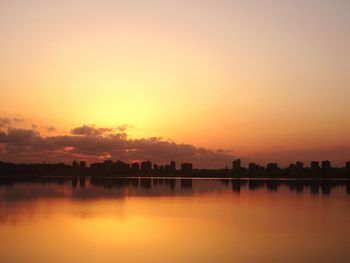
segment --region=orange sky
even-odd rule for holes
[[[289,153],[276,159],[288,161],[297,159],[300,153],[327,151],[322,157],[342,161],[350,158],[350,103],[350,54],[348,50],[350,43],[350,4],[346,1],[227,1],[190,0],[184,1],[135,1],[83,0],[72,1],[15,0],[0,2],[0,88],[1,94],[0,117],[20,116],[30,122],[57,126],[57,133],[68,133],[71,129],[85,124],[106,127],[129,125],[128,138],[145,138],[154,136],[215,150],[221,148],[248,159],[261,158],[282,151]]]

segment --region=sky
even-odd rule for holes
[[[77,159],[100,160],[106,158],[130,160],[149,159],[164,162],[167,158],[188,159],[203,168],[230,166],[230,160],[239,157],[245,162],[254,161],[263,163],[275,161],[285,164],[299,160],[304,161],[328,159],[339,165],[350,159],[350,51],[350,2],[345,0],[275,1],[181,0],[177,1],[137,0],[77,0],[73,1],[27,0],[0,1],[0,160],[13,161],[48,161]],[[83,140],[97,140],[105,146],[102,151],[99,144],[87,152],[81,149],[78,141]],[[152,144],[151,149],[146,150],[139,145],[134,145],[135,140]],[[190,155],[182,154],[183,147],[191,148]],[[53,140],[56,144],[51,148],[42,144]],[[158,149],[159,145],[170,145],[168,150]],[[73,131],[82,127],[85,133],[77,134]],[[59,137],[74,141],[57,142]]]

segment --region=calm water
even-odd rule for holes
[[[205,180],[121,179],[84,179],[78,180],[48,178],[44,180],[26,180],[22,181],[0,180],[0,262],[37,262],[204,262],[350,262],[350,184],[345,182],[334,182],[258,181]]]

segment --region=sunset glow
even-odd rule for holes
[[[273,159],[286,163],[293,161],[327,158],[341,165],[350,155],[350,103],[349,52],[345,52],[350,44],[350,4],[346,1],[225,1],[155,1],[66,1],[15,1],[3,1],[0,5],[1,54],[0,69],[0,115],[4,118],[23,118],[28,127],[39,124],[56,127],[55,135],[69,134],[70,129],[84,125],[113,128],[127,125],[128,138],[136,139],[155,137],[214,150],[221,149],[246,160],[264,161]]]

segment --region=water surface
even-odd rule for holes
[[[34,262],[38,263],[55,262],[310,262],[350,262],[350,184],[346,181],[248,180],[168,179],[157,178],[149,179],[125,179],[55,178],[14,180],[9,178],[0,180],[0,262]]]

